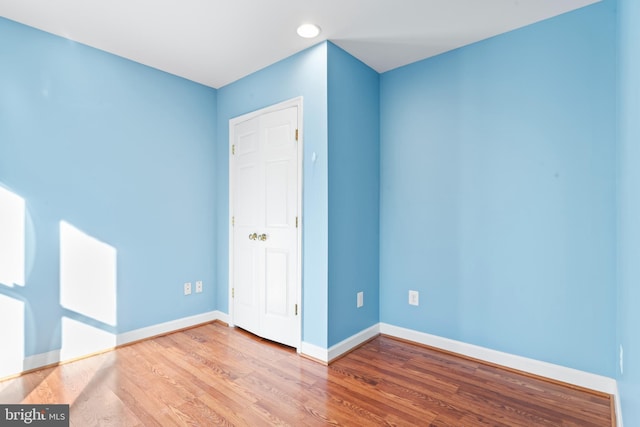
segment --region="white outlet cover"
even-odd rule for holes
[[[192,291],[192,286],[191,282],[187,282],[185,283],[184,284],[184,295],[190,295]]]
[[[197,293],[201,293],[203,290],[203,282],[201,281],[196,281],[195,288],[196,286],[195,291]]]
[[[363,306],[364,302],[364,296],[362,291],[357,293],[357,308],[359,308]]]

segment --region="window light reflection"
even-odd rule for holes
[[[117,320],[116,305],[116,249],[109,245],[83,232],[63,220],[60,224],[60,304],[64,308],[112,326],[116,325]]]
[[[0,187],[0,284],[10,287],[25,285],[25,203],[24,199],[10,191]]]

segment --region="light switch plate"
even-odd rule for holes
[[[419,304],[419,293],[418,291],[410,290],[409,293],[409,304],[411,305],[418,306]]]

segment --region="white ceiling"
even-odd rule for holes
[[[223,86],[326,39],[330,40],[379,72],[383,72],[581,7],[594,3],[600,0],[225,0],[0,0],[0,16],[58,35],[215,88]],[[302,22],[314,22],[322,28],[322,33],[316,39],[306,40],[296,36],[296,27]]]

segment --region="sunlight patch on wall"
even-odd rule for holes
[[[60,226],[60,303],[62,307],[112,326],[116,326],[117,320],[116,302],[117,280],[117,253],[115,248],[79,230],[66,222],[61,221]]]
[[[60,352],[60,359],[64,361],[81,357],[113,348],[116,346],[116,336],[111,333],[79,321],[66,317],[61,318],[62,344]]]
[[[0,294],[0,378],[19,373],[23,370],[24,350],[24,303],[8,296]]]
[[[1,187],[0,188],[0,283],[10,287],[16,285],[21,286],[25,286],[25,202],[23,198]]]

